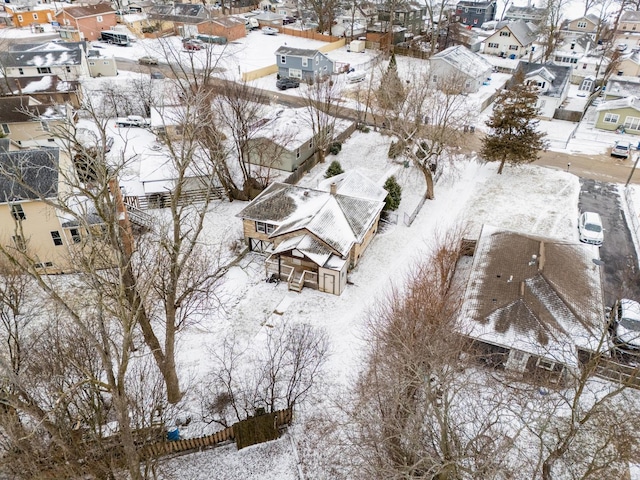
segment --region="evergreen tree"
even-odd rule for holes
[[[329,165],[325,173],[325,178],[328,178],[344,173],[344,172],[339,161],[335,160]]]
[[[402,103],[406,97],[406,94],[404,86],[398,74],[395,54],[392,54],[386,71],[381,78],[379,87],[376,93],[376,98],[381,109],[386,110],[392,110]]]
[[[402,189],[396,180],[395,176],[390,176],[386,181],[383,187],[388,193],[385,199],[385,205],[384,210],[388,210],[393,211],[397,210],[400,204],[402,195]]]
[[[502,91],[498,96],[495,102],[493,112],[486,124],[492,131],[484,137],[480,154],[487,161],[501,162],[497,173],[501,175],[505,162],[513,165],[531,163],[537,160],[539,151],[547,148],[543,133],[537,131],[538,120],[536,120],[537,110],[536,106],[537,94],[534,87],[523,84],[521,76],[510,89]]]

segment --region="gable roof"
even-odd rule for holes
[[[441,59],[460,71],[461,71],[472,77],[477,77],[491,71],[493,67],[486,59],[470,50],[462,45],[457,45],[448,48],[430,57],[430,59]]]
[[[607,83],[605,91],[607,95],[612,95],[620,97],[636,96],[640,96],[640,79],[634,77],[616,76],[612,76]]]
[[[534,42],[537,36],[533,31],[534,26],[531,24],[522,20],[510,21],[505,23],[501,22],[497,25],[496,30],[489,38],[496,36],[499,36],[499,33],[502,29],[507,28],[521,45],[527,46]]]
[[[556,65],[551,62],[540,64],[530,62],[520,61],[515,72],[522,72],[526,78],[538,75],[547,80],[550,84],[549,88],[543,94],[551,97],[561,96],[570,79],[572,69],[568,66],[562,66]]]
[[[274,182],[236,216],[246,219],[274,224],[277,226],[270,238],[297,231],[306,230],[343,256],[347,255],[354,243],[361,243],[364,236],[383,208],[384,202],[338,194],[334,195],[328,192]]]
[[[42,67],[64,66],[71,65],[80,65],[87,46],[86,42],[67,42],[63,43],[51,42],[37,43],[15,44],[10,47],[11,51],[0,52],[0,63],[5,67],[25,67],[29,66]]]
[[[460,0],[456,5],[456,7],[471,7],[485,9],[492,5],[495,5],[496,2],[494,0],[484,1],[464,0]]]
[[[357,170],[350,170],[350,171],[328,178],[320,182],[318,186],[318,190],[329,192],[333,183],[336,183],[336,192],[341,195],[352,196],[377,201],[384,201],[388,193],[385,189],[374,182]]]
[[[184,23],[198,23],[206,20],[209,16],[207,11],[203,4],[177,3],[176,4],[156,5],[149,8],[148,13],[149,18],[154,19],[162,19],[175,22]]]
[[[59,93],[70,93],[78,90],[80,85],[80,81],[70,81],[62,80],[58,75],[42,75],[40,76],[16,77],[9,77],[0,82],[0,93],[17,95],[18,94]]]
[[[508,9],[505,15],[505,19],[511,16],[518,17],[523,17],[527,16],[536,19],[540,19],[544,17],[545,13],[545,9],[528,6],[519,6],[511,5]]]
[[[86,5],[66,7],[60,11],[56,13],[56,17],[57,16],[64,13],[74,18],[78,19],[91,16],[98,15],[111,14],[109,13],[115,14],[115,10],[111,7],[110,3],[99,3],[92,5]]]
[[[620,19],[621,23],[626,21],[631,22],[636,22],[640,21],[640,11],[624,11],[621,16]]]
[[[326,57],[323,53],[316,49],[305,49],[293,47],[285,46],[281,46],[275,51],[276,55],[283,55],[299,57],[306,58],[312,58],[319,53]]]
[[[29,96],[9,96],[5,97],[0,97],[0,123],[16,123],[38,121],[45,119],[57,119],[64,118],[65,106],[56,104],[42,104]]]
[[[562,47],[569,46],[573,44],[578,45],[583,51],[587,52],[593,42],[592,38],[589,34],[585,33],[577,37],[571,38],[566,38],[562,43]]]
[[[56,196],[58,188],[58,170],[59,148],[39,148],[19,151],[0,151],[0,203],[23,200],[38,199],[42,197],[49,198]]]
[[[632,108],[640,112],[640,99],[636,96],[628,96],[628,97],[607,101],[601,103],[596,107],[596,111],[604,111],[615,110],[625,108]]]
[[[588,245],[571,243],[561,240],[545,238],[483,226],[475,251],[461,316],[462,327],[468,336],[494,344],[513,348],[573,365],[577,363],[575,345],[595,352],[606,328],[603,316],[603,293],[600,268],[594,261],[599,259],[598,249]]]

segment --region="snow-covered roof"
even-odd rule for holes
[[[368,230],[379,215],[385,202],[338,194],[333,195],[328,192],[281,183],[273,183],[236,216],[243,218],[273,224],[278,226],[270,236],[272,238],[298,231],[311,233],[342,256],[347,255],[354,243],[360,243]]]
[[[620,19],[621,22],[640,22],[640,11],[624,11],[621,16]]]
[[[507,23],[502,26],[499,24],[497,28],[498,30],[492,35],[488,38],[499,35],[499,31],[503,28],[507,28],[521,45],[527,46],[534,42],[536,38],[536,34],[532,30],[532,25],[522,20],[517,21],[512,21]]]
[[[492,66],[489,62],[479,55],[473,52],[463,45],[457,45],[448,48],[430,57],[430,60],[436,59],[440,59],[448,63],[455,68],[467,74],[472,77],[477,77],[492,71]]]
[[[5,67],[23,67],[27,66],[46,67],[50,67],[62,65],[80,65],[82,61],[83,52],[86,51],[86,42],[67,42],[63,44],[55,42],[49,42],[38,44],[13,44],[10,51],[0,53],[0,63]]]
[[[273,253],[277,254],[293,250],[298,250],[315,263],[320,266],[324,266],[333,254],[333,251],[326,245],[311,235],[301,235],[288,238],[283,241],[275,248]]]
[[[619,97],[636,96],[640,96],[640,79],[635,77],[623,76],[613,76],[608,80],[605,91],[606,95],[611,95]]]
[[[367,177],[357,170],[353,170],[331,177],[320,182],[318,186],[319,190],[330,192],[332,184],[336,183],[336,193],[343,195],[352,196],[377,201],[384,201],[388,193],[385,189],[372,181]]]
[[[276,50],[275,55],[283,55],[299,57],[304,58],[313,58],[317,53],[323,53],[316,49],[305,49],[287,46],[281,46]]]
[[[485,225],[476,244],[472,268],[461,313],[461,327],[465,335],[489,343],[516,349],[569,365],[576,365],[577,361],[575,346],[596,352],[606,329],[604,316],[603,295],[598,247],[497,229]]]
[[[624,108],[632,108],[640,111],[640,101],[638,97],[634,96],[627,97],[608,101],[600,103],[596,108],[597,111],[610,110],[614,110]]]
[[[310,141],[314,135],[309,111],[305,108],[283,108],[275,111],[268,116],[255,123],[254,130],[251,136],[252,139],[257,139],[266,138],[279,145],[289,151],[295,151],[302,145]]]
[[[526,78],[530,78],[535,76],[539,76],[547,81],[549,85],[543,95],[551,97],[560,97],[569,83],[572,69],[568,66],[562,66],[556,65],[550,62],[543,64],[522,61],[518,63],[517,71],[523,73]]]

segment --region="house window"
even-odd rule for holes
[[[587,69],[587,64],[583,64],[583,68],[582,66],[583,69]]]
[[[14,235],[16,236],[12,236],[12,239],[16,248],[20,251],[24,252],[26,249],[26,243],[24,238],[20,235]]]
[[[537,367],[547,370],[552,371],[555,365],[555,362],[551,361],[541,358],[539,358],[536,364]]]
[[[292,78],[296,78],[301,79],[302,77],[302,70],[300,69],[296,69],[290,68],[289,71],[289,77]]]
[[[627,129],[636,130],[640,130],[640,118],[638,117],[632,117],[628,116],[625,120],[624,125]]]
[[[518,46],[516,45],[510,45],[509,48],[509,50],[512,50],[517,51],[518,50]]]
[[[464,17],[463,16],[462,23],[466,23],[465,24],[467,23],[467,19],[468,18]]]
[[[570,61],[570,63],[575,64],[577,64],[577,58],[571,58]],[[582,68],[586,68],[586,63],[585,66]]]
[[[286,57],[285,55],[281,55],[280,57],[280,61],[282,64],[286,64]]]
[[[53,267],[53,263],[51,262],[45,262],[39,263],[41,262],[37,263],[36,262],[35,266],[38,270],[39,269],[50,267]]]
[[[22,15],[18,15],[17,17],[19,22],[23,22],[23,17]]]
[[[583,21],[581,21],[577,23],[577,28],[586,28],[587,26],[587,22]]]
[[[475,26],[478,22],[478,19],[476,19],[478,18],[474,19],[473,23],[474,23]]]
[[[11,206],[11,213],[14,219],[17,220],[26,220],[26,216],[21,204],[15,204]]]
[[[482,14],[483,12],[481,8],[478,8],[476,11],[477,14]],[[477,19],[476,22],[477,24]]]
[[[31,14],[33,15],[33,19],[36,20],[38,20],[38,14],[36,13]]]
[[[71,228],[70,231],[73,243],[80,243],[82,239],[79,229],[75,228]]]
[[[52,239],[55,246],[59,246],[63,245],[63,242],[60,234],[59,231],[52,231],[51,234]]]
[[[488,47],[491,48],[499,48],[499,44],[497,43],[490,43],[492,42],[488,43]]]
[[[50,67],[38,67],[37,70],[39,74],[50,74],[51,72],[51,71]]]
[[[24,71],[23,68],[18,68],[18,71],[20,75],[24,75]]]
[[[1,124],[1,129],[3,134],[7,135],[10,133],[10,129],[8,124]]]
[[[99,14],[96,18],[97,22],[99,23],[103,22],[103,17],[100,15]]]
[[[103,65],[108,65],[111,63],[108,61],[103,61]]]
[[[467,13],[469,12],[469,9],[468,8],[464,8],[464,12]]]
[[[275,230],[275,225],[256,221],[255,224],[256,228],[256,232],[270,234]]]
[[[575,43],[572,43],[570,47],[571,50],[574,50],[575,48]]]
[[[302,65],[303,67],[307,67],[308,65],[308,58],[302,58]]]
[[[603,120],[604,123],[608,123],[617,124],[619,120],[619,115],[617,114],[610,113],[606,113]]]
[[[436,83],[438,78],[437,75],[433,75],[432,78],[432,82]]]
[[[312,149],[313,147],[313,140],[312,138],[309,142],[309,149]]]
[[[70,66],[66,66],[66,71],[67,73],[71,73],[71,68]]]
[[[64,24],[68,26],[70,25],[70,20],[68,19],[64,19]]]
[[[500,37],[501,36],[507,37],[510,36],[510,32],[506,31],[501,31],[500,33]]]
[[[299,159],[300,157],[300,149],[297,149],[296,152],[296,159]]]

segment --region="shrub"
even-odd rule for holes
[[[385,181],[384,188],[388,193],[385,199],[385,205],[384,210],[388,210],[393,211],[397,210],[400,204],[401,200],[402,193],[402,189],[395,178],[395,176],[391,176]]]
[[[340,162],[336,160],[334,160],[329,166],[326,171],[325,176],[325,178],[328,178],[344,173],[344,171],[341,166]]]
[[[329,153],[336,155],[341,151],[341,143],[339,142],[334,142],[330,145],[329,149]]]
[[[388,156],[390,159],[394,159],[401,155],[404,151],[405,147],[405,142],[401,140],[397,141],[399,142],[391,142],[388,152]]]

